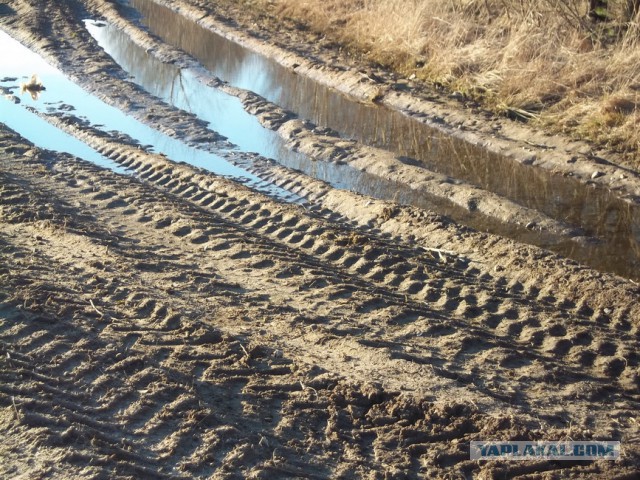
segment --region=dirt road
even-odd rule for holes
[[[632,282],[592,270],[536,248],[463,227],[437,214],[337,190],[293,172],[282,172],[280,183],[306,199],[304,205],[284,203],[236,183],[146,151],[120,137],[68,119],[58,123],[136,174],[120,175],[81,160],[35,147],[5,127],[0,128],[0,321],[0,478],[635,478],[640,461],[639,432],[638,286]],[[0,17],[0,27],[60,64],[71,75],[92,71],[86,85],[133,114],[143,116],[155,128],[183,129],[190,135],[212,135],[201,123],[133,86],[80,26],[83,18],[105,15],[114,5],[103,0],[44,2],[9,1],[9,11]],[[621,440],[622,458],[614,462],[475,462],[468,459],[470,440]]]

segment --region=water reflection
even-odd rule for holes
[[[554,218],[571,222],[584,228],[590,233],[597,233],[601,214],[583,206],[615,202],[615,198],[603,189],[587,188],[575,181],[545,172],[540,169],[517,163],[479,147],[442,134],[424,124],[401,113],[376,105],[357,102],[306,77],[299,75],[264,57],[199,26],[193,22],[150,0],[129,0],[130,4],[141,12],[144,24],[170,44],[176,45],[195,57],[216,76],[236,86],[258,93],[273,102],[319,125],[327,126],[347,137],[356,139],[365,144],[389,150],[401,157],[416,159],[430,169],[451,177],[458,178],[505,197],[527,207],[541,211]]]
[[[559,249],[562,253],[597,266],[636,278],[640,277],[640,220],[637,206],[621,200],[603,189],[582,185],[572,179],[550,174],[543,170],[518,163],[478,147],[442,134],[422,123],[403,114],[378,106],[359,103],[308,78],[299,75],[264,57],[218,35],[150,0],[128,0],[129,4],[141,13],[141,20],[156,35],[191,54],[216,76],[238,87],[253,91],[319,125],[328,126],[344,135],[370,145],[391,150],[399,156],[414,159],[435,171],[464,180],[558,219],[581,227],[590,235],[602,237],[603,245],[597,247],[569,246]]]
[[[0,122],[19,134],[37,147],[63,153],[67,153],[120,173],[127,173],[125,169],[118,164],[102,155],[81,141],[53,126],[41,118],[35,113],[23,107],[20,100],[15,98],[10,93],[0,99]],[[5,86],[12,84],[17,91],[15,84],[21,78],[27,79],[28,72],[38,71],[48,79],[55,75],[56,71],[5,33],[0,30],[0,48],[3,53],[3,60],[0,64],[0,90],[7,92],[11,90]],[[27,102],[34,104],[40,99],[41,103],[45,101],[48,94],[45,88],[36,88],[32,91],[26,87],[31,86],[44,85],[37,75],[32,75],[31,79],[21,83],[20,88],[22,93],[28,92]]]
[[[33,101],[38,100],[41,93],[46,89],[36,74],[33,74],[31,78],[28,82],[23,82],[20,86],[20,91],[21,95],[28,91]]]
[[[38,72],[36,80],[47,86],[46,90],[40,89],[39,95],[25,98],[20,104],[44,113],[52,111],[74,110],[74,114],[95,126],[99,126],[106,131],[124,132],[142,144],[151,145],[154,150],[175,161],[182,161],[223,176],[231,177],[266,193],[284,199],[297,201],[298,197],[276,186],[267,184],[258,177],[246,170],[232,164],[220,156],[193,148],[142,123],[114,107],[108,105],[69,80],[57,69],[48,64],[44,59],[25,47],[5,33],[0,31],[0,48],[3,53],[3,60],[0,64],[0,87],[10,91],[18,90],[17,78],[29,79],[29,74],[34,71]],[[40,146],[45,146],[42,132],[47,131],[50,138],[55,140],[46,144],[52,149],[57,150],[71,148],[71,137],[62,133],[52,133],[58,129],[43,127],[44,121],[36,121],[37,115],[27,112],[17,112],[22,107],[7,101],[2,107],[2,121],[26,138]]]
[[[521,227],[505,224],[478,214],[473,214],[443,198],[435,197],[384,178],[368,174],[348,166],[314,160],[301,153],[289,150],[285,142],[277,133],[262,126],[254,116],[246,112],[240,99],[208,85],[211,75],[203,76],[201,72],[162,62],[134,42],[126,33],[111,25],[86,19],[86,27],[102,48],[143,88],[175,106],[195,114],[199,118],[208,122],[212,129],[226,137],[245,151],[254,151],[265,157],[273,158],[283,165],[329,183],[334,187],[354,191],[377,198],[394,200],[399,203],[434,209],[481,230],[488,229],[497,233],[513,235],[519,238],[524,234],[531,240],[531,232]],[[558,241],[539,237],[533,243],[547,245]],[[248,61],[263,61],[260,56],[244,57]],[[266,76],[261,81],[268,81]]]
[[[9,99],[4,98],[0,100],[0,122],[19,134],[37,147],[63,153],[68,153],[74,156],[91,162],[102,167],[107,168],[119,173],[126,173],[127,170],[115,162],[105,157],[81,141],[51,125],[36,114],[22,107]]]
[[[267,158],[273,158],[287,165],[291,157],[298,157],[303,155],[287,148],[283,139],[276,133],[263,127],[254,116],[246,112],[240,100],[223,92],[216,88],[205,85],[199,78],[198,72],[179,68],[172,64],[162,62],[131,41],[130,37],[119,29],[105,23],[86,20],[86,27],[102,48],[126,71],[132,76],[135,82],[144,87],[147,91],[179,108],[194,114],[208,122],[211,129],[223,135],[246,152],[255,152]]]

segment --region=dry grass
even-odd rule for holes
[[[291,18],[371,61],[467,96],[494,111],[531,119],[553,132],[564,132],[576,137],[589,139],[620,152],[626,152],[628,159],[640,164],[640,110],[640,15],[631,11],[633,0],[609,0],[607,9],[597,11],[607,17],[598,21],[588,17],[589,2],[585,0],[252,0],[253,6],[279,18]]]

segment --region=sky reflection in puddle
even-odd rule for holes
[[[303,161],[304,155],[289,149],[282,138],[274,131],[264,128],[254,116],[246,112],[240,100],[216,88],[206,85],[198,77],[198,73],[189,69],[182,69],[172,64],[165,63],[148,54],[143,48],[134,43],[128,35],[117,28],[104,22],[86,20],[85,24],[89,32],[103,49],[130,75],[135,82],[150,93],[179,108],[193,114],[209,123],[209,128],[226,137],[243,151],[257,153],[264,157],[274,159],[284,165],[295,167]]]
[[[230,163],[222,157],[191,147],[144,124],[114,107],[108,105],[69,80],[64,74],[4,32],[0,32],[0,49],[3,53],[3,60],[0,64],[0,86],[13,92],[20,100],[20,105],[3,98],[0,110],[1,121],[38,146],[59,151],[65,151],[105,167],[123,172],[124,170],[83,143],[52,126],[24,107],[31,107],[40,112],[69,111],[76,116],[87,120],[93,125],[105,131],[125,132],[142,145],[151,145],[155,151],[175,161],[181,161],[223,176],[231,177],[266,193],[287,199],[293,197],[291,193],[263,181],[253,174]],[[20,83],[28,81],[35,72],[46,88],[35,100],[27,91],[20,95]]]

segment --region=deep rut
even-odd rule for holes
[[[386,476],[439,475],[446,471],[464,478],[480,468],[516,473],[506,465],[481,466],[468,460],[465,442],[490,435],[537,438],[544,433],[587,439],[593,430],[614,437],[628,434],[637,404],[636,326],[611,322],[607,327],[586,306],[564,305],[538,297],[538,291],[502,283],[456,255],[412,250],[405,244],[326,219],[301,207],[281,204],[224,180],[150,159],[138,158],[141,183],[72,159],[49,161],[46,153],[23,146],[2,167],[2,185],[3,319],[0,325],[3,382],[0,397],[7,419],[3,428],[7,435],[47,449],[54,460],[31,471],[56,475],[67,469],[82,477],[115,471],[118,476],[171,476],[351,478],[374,471]],[[6,475],[19,468],[20,449],[8,443]],[[563,409],[570,402],[583,404],[589,411]],[[574,467],[574,471],[598,471],[595,465]],[[628,471],[630,463],[621,462],[618,472]],[[538,471],[556,468],[543,462]]]

